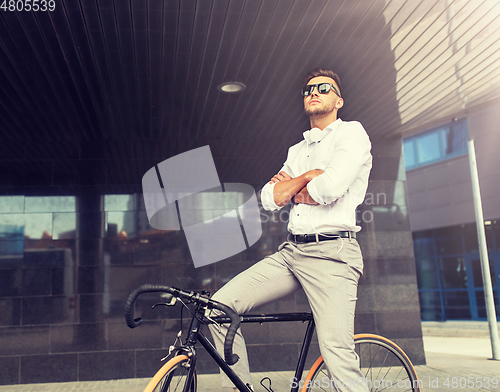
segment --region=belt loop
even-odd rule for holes
[[[352,232],[350,231],[348,231],[348,237],[350,241],[352,239],[351,234],[352,236]]]
[[[316,241],[317,245],[319,242],[319,237],[318,233],[315,233]]]

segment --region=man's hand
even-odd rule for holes
[[[316,205],[320,204],[310,197],[310,196],[307,189],[307,186],[305,186],[292,198],[293,200],[296,204],[301,204]],[[307,172],[305,174],[308,181],[309,182],[314,178],[315,178],[324,173],[324,171],[320,169],[315,169]]]
[[[274,176],[273,177],[269,183],[271,184],[274,183],[283,181],[287,181],[292,179],[286,172],[282,171],[279,172],[279,173]]]
[[[309,182],[316,177],[324,173],[324,170],[318,169],[312,169],[314,170],[309,170],[309,171],[305,173],[306,177],[306,178],[308,181]]]
[[[286,172],[282,171],[273,177],[269,183],[271,184],[275,184],[273,196],[274,198],[274,202],[279,206],[283,206],[289,203],[292,198],[297,194],[295,200],[297,203],[318,204],[309,197],[306,186],[312,179],[322,174],[325,171],[318,169],[313,169],[295,178],[291,178]],[[299,197],[298,193],[302,193],[303,194]]]

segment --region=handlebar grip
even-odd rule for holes
[[[144,293],[151,292],[166,292],[178,297],[182,297],[186,299],[193,299],[194,292],[185,292],[171,287],[159,285],[145,284],[130,292],[125,308],[125,317],[128,328],[136,328],[142,324],[142,319],[138,318],[134,319],[134,304],[138,296]],[[232,347],[236,333],[241,323],[240,316],[226,305],[214,300],[198,296],[195,300],[197,302],[222,311],[232,320],[227,332],[224,345],[224,356],[226,361],[229,365],[233,365],[239,360],[239,356],[232,353]]]
[[[222,311],[231,319],[231,323],[229,327],[225,338],[224,347],[224,354],[225,360],[229,365],[233,365],[239,360],[239,356],[237,354],[233,354],[232,350],[233,346],[234,339],[237,331],[240,326],[241,322],[240,316],[229,307],[219,302],[214,301],[214,305],[213,307]]]
[[[172,289],[170,287],[148,284],[144,284],[131,292],[127,300],[125,308],[125,317],[128,328],[135,328],[141,325],[143,321],[139,318],[134,319],[134,304],[138,296],[143,293],[150,292],[167,292],[171,293]]]

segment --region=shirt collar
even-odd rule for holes
[[[321,139],[322,139],[329,133],[333,131],[338,128],[338,127],[343,121],[339,118],[336,119],[336,120],[324,128],[321,132]],[[304,134],[306,133],[305,131]]]
[[[342,122],[343,121],[339,118],[337,118],[337,119],[326,127],[324,128],[323,132],[327,131],[328,133],[336,129]]]

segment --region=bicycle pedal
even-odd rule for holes
[[[271,386],[272,384],[272,382],[270,378],[268,377],[263,378],[260,382],[260,384],[269,392],[274,392]],[[265,380],[268,380],[269,382],[269,387],[267,387],[264,383]]]

